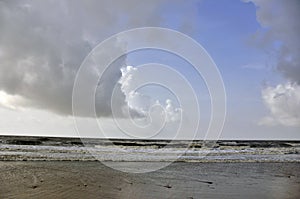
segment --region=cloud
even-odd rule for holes
[[[291,0],[287,1],[281,0],[247,0],[247,2],[253,2],[257,8],[256,15],[258,21],[265,30],[260,31],[255,35],[255,39],[259,42],[260,46],[272,52],[277,71],[281,73],[285,79],[286,83],[281,83],[274,87],[270,86],[262,90],[262,97],[266,107],[270,110],[270,115],[262,119],[259,124],[266,125],[276,125],[278,124],[286,126],[300,126],[300,47],[299,37],[300,33],[300,24],[298,20],[300,17],[300,2],[297,0]]]
[[[0,107],[9,108],[7,109],[15,110],[19,109],[24,105],[28,104],[28,102],[23,97],[16,95],[10,95],[2,91],[0,91]]]
[[[153,107],[159,107],[163,109],[163,112],[158,112],[158,113],[157,117],[164,117],[167,122],[173,122],[180,121],[181,113],[181,109],[174,106],[174,103],[169,99],[165,99],[165,103],[161,103],[158,99],[152,98],[153,97],[141,93],[135,89],[141,85],[139,85],[140,79],[146,79],[142,76],[146,74],[141,72],[140,73],[139,68],[128,66],[121,69],[122,75],[119,81],[121,86],[121,90],[124,94],[126,103],[130,110],[134,112],[132,116],[144,117],[146,118]]]
[[[267,87],[262,91],[262,95],[264,102],[266,106],[269,110],[271,115],[262,119],[260,122],[261,125],[274,125],[279,124],[287,126],[300,126],[300,86],[296,84],[287,83],[285,84],[280,84],[275,87]]]
[[[193,3],[185,3],[184,7],[178,6],[183,2],[179,0],[155,0],[151,1],[129,0],[125,1],[121,0],[112,1],[108,0],[89,0],[85,1],[77,0],[62,0],[58,1],[46,0],[23,0],[15,1],[0,1],[0,90],[8,95],[23,97],[27,102],[10,101],[10,106],[32,107],[49,111],[64,115],[72,114],[71,99],[74,80],[77,71],[84,58],[97,44],[113,34],[132,28],[147,26],[164,26],[163,14],[168,8],[167,4],[172,4],[176,9],[176,13],[187,27],[192,27],[188,24],[196,22],[185,18],[185,14],[193,7]],[[116,61],[106,73],[99,85],[97,92],[96,108],[98,116],[111,116],[110,99],[112,90],[121,76],[120,68],[126,66],[126,56],[123,59]],[[125,97],[119,87],[119,105],[123,107]],[[124,44],[116,42],[115,48],[123,48]],[[105,66],[94,66],[92,73],[97,71],[97,67]],[[190,14],[197,11],[193,8]],[[109,49],[105,52],[109,57]]]
[[[252,2],[256,5],[257,9],[256,13],[257,19],[261,26],[265,28],[263,31],[259,31],[255,36],[255,38],[259,43],[261,47],[266,48],[272,51],[275,56],[275,61],[277,70],[289,81],[294,82],[300,84],[300,43],[299,39],[300,31],[300,25],[299,21],[300,15],[300,2],[297,0],[249,0],[246,2]]]

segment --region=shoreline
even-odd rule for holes
[[[120,140],[116,141],[91,139],[84,141],[84,144],[76,140],[67,138],[31,137],[0,136],[0,161],[95,161],[97,160],[105,162],[111,161],[116,162],[211,162],[300,162],[300,141],[246,141],[229,141],[205,142],[196,140],[192,142],[179,140],[171,141],[157,141],[149,140],[145,141],[137,140]]]
[[[171,145],[166,141],[119,140],[112,143],[105,140],[97,141],[91,140],[85,145],[73,139],[64,138],[7,137],[0,136],[0,178],[2,182],[0,189],[0,198],[113,198],[159,198],[222,198],[226,199],[243,198],[300,198],[300,141],[219,141],[212,145],[207,145],[200,141],[194,141],[192,147],[185,147],[191,144],[184,141],[176,141]],[[149,172],[155,168],[160,169]]]

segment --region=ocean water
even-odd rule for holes
[[[193,162],[300,162],[300,141],[250,141],[244,140],[236,141],[189,141],[179,140],[175,141],[167,140],[146,140],[94,139],[63,138],[43,137],[26,137],[0,136],[0,160],[5,160],[10,161],[17,160],[28,161],[83,161],[121,161],[168,162],[176,161]]]

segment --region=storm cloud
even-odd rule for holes
[[[68,116],[72,113],[72,89],[77,70],[85,57],[97,44],[113,34],[132,28],[147,26],[164,26],[164,13],[167,4],[172,3],[181,21],[183,27],[192,27],[191,22],[186,19],[185,13],[192,13],[196,11],[188,2],[183,7],[179,5],[180,0],[156,0],[150,1],[128,0],[109,0],[105,1],[91,0],[84,1],[78,0],[62,0],[58,1],[46,0],[11,0],[7,1],[0,1],[0,88],[2,98],[7,97],[10,101],[3,99],[8,107],[25,107],[42,109]],[[121,60],[117,60],[101,81],[97,93],[97,108],[99,116],[109,116],[111,112],[109,106],[112,89],[118,81],[121,76],[120,68],[126,66],[126,56]],[[124,104],[124,96],[120,90],[120,106]],[[19,100],[13,100],[15,95]]]

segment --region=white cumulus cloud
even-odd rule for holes
[[[260,124],[265,125],[274,125],[279,124],[287,126],[300,126],[300,86],[296,84],[288,83],[284,84],[280,84],[275,87],[269,87],[265,88],[262,92],[262,96],[265,104],[270,112],[270,116],[263,118],[260,122]]]
[[[119,81],[121,85],[121,90],[125,96],[125,100],[129,108],[140,116],[147,117],[147,116],[152,107],[158,106],[162,108],[164,116],[167,122],[172,122],[179,121],[181,116],[181,109],[174,106],[174,102],[172,100],[168,99],[165,100],[165,103],[161,103],[159,100],[147,95],[143,94],[139,92],[135,89],[139,86],[139,79],[143,79],[144,73],[140,72],[138,68],[132,66],[128,66],[121,69],[122,76]]]

